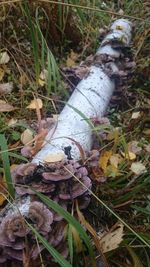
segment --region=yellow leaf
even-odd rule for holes
[[[36,99],[35,97],[35,99],[31,101],[31,103],[26,107],[29,109],[35,109],[36,111],[37,108],[42,109],[43,105],[43,103],[41,99],[39,98]]]
[[[0,55],[0,64],[5,64],[9,62],[10,58],[7,52],[1,52]]]
[[[70,58],[73,59],[75,62],[77,60],[79,55],[72,50],[71,49]]]
[[[148,130],[144,130],[143,133],[146,135],[150,135],[150,129],[146,129]]]
[[[65,157],[64,153],[63,152],[59,152],[61,153],[49,154],[43,158],[44,161],[48,163],[52,163],[62,161]]]
[[[131,168],[130,168],[133,173],[137,175],[139,175],[145,172],[146,172],[146,167],[144,166],[145,165],[140,162],[135,162],[131,164]]]
[[[4,195],[7,193],[3,193],[3,195],[0,191],[0,206],[3,204],[6,199],[7,196]]]
[[[132,160],[136,159],[136,154],[132,152],[128,151],[128,153],[121,152],[122,156],[123,155],[125,159]]]
[[[112,141],[113,139],[117,139],[119,136],[119,128],[114,128],[112,131],[111,130],[107,136],[107,140]]]
[[[105,253],[109,251],[113,250],[119,247],[119,244],[122,242],[124,233],[123,232],[124,225],[121,223],[119,223],[116,229],[111,232],[111,231],[107,233],[102,236],[101,235],[100,233],[99,235],[99,239],[100,243],[103,253]]]
[[[26,129],[21,135],[21,142],[25,145],[29,143],[31,143],[31,142],[33,139],[33,133],[30,129]]]
[[[75,53],[72,49],[70,55],[68,55],[66,63],[67,67],[71,67],[74,66],[76,61],[78,57],[78,55],[79,54]]]
[[[112,154],[112,153],[111,149],[110,151],[104,151],[101,155],[99,161],[99,166],[105,173],[108,163],[108,162]]]

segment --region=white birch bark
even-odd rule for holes
[[[67,138],[71,138],[80,144],[84,151],[88,151],[91,149],[92,141],[92,130],[89,124],[79,113],[82,113],[87,119],[94,118],[98,116],[103,116],[104,112],[105,112],[113,92],[115,88],[115,84],[106,74],[101,67],[92,66],[89,73],[88,77],[83,79],[77,86],[74,91],[69,100],[60,114],[58,119],[58,123],[56,129],[54,128],[49,132],[45,140],[45,143],[41,150],[37,153],[32,162],[37,163],[44,162],[44,158],[48,155],[52,154],[56,154],[64,151],[64,147],[71,146],[71,154],[74,159],[78,160],[80,157],[80,152],[77,146],[73,141]],[[112,25],[110,29],[110,33],[106,36],[101,45],[97,51],[97,55],[101,54],[105,54],[110,55],[116,58],[120,56],[121,51],[114,49],[111,45],[111,41],[121,41],[124,45],[128,45],[130,41],[131,37],[131,22],[124,19],[120,19],[115,21]],[[117,67],[113,62],[112,68],[116,69]]]

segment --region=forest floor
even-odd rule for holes
[[[109,266],[150,267],[150,89],[150,3],[146,1],[135,0],[131,1],[68,1],[72,5],[59,8],[57,4],[39,1],[31,1],[28,11],[20,1],[6,1],[0,0],[0,33],[1,37],[0,50],[0,136],[1,156],[4,149],[3,139],[7,140],[7,151],[10,163],[10,169],[23,162],[29,162],[25,155],[20,152],[24,145],[32,140],[35,133],[32,129],[32,125],[40,118],[53,117],[59,113],[78,81],[76,76],[67,74],[72,68],[76,67],[89,56],[94,54],[101,41],[103,33],[107,31],[112,21],[121,17],[129,19],[133,24],[133,36],[130,50],[135,65],[128,80],[122,87],[118,87],[113,96],[105,116],[110,121],[110,128],[103,124],[103,136],[96,148],[100,151],[100,166],[91,170],[93,185],[92,190],[93,194],[91,203],[85,216],[97,233],[103,231],[108,234],[108,238],[111,249],[103,249],[105,259]],[[0,160],[0,181],[1,185],[0,206],[1,210],[5,205],[8,195],[4,189],[5,162],[2,156]],[[40,115],[32,101],[37,97],[41,106]],[[73,7],[78,2],[87,8]],[[73,266],[86,266],[81,262],[76,262]]]

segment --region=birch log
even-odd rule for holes
[[[88,122],[84,119],[82,115],[88,119],[103,116],[104,112],[105,112],[113,92],[115,88],[115,82],[110,79],[103,69],[105,67],[102,65],[101,67],[91,66],[89,75],[85,78],[78,84],[68,102],[60,114],[58,121],[57,127],[50,130],[45,140],[45,144],[41,150],[37,153],[32,162],[36,163],[43,162],[46,156],[51,154],[51,155],[63,152],[65,147],[71,146],[71,152],[72,158],[78,160],[80,157],[80,152],[76,144],[77,141],[80,144],[84,151],[90,151],[92,144],[92,130]],[[110,33],[106,36],[101,45],[97,51],[96,55],[106,55],[110,56],[114,58],[119,58],[121,53],[121,49],[114,49],[112,43],[115,42],[120,42],[124,46],[128,46],[130,42],[131,38],[131,22],[124,19],[120,19],[115,21],[112,25],[110,29]],[[112,70],[117,70],[118,68],[116,64],[112,62],[111,66]],[[75,139],[75,142],[71,141]],[[68,139],[71,138],[72,140]]]

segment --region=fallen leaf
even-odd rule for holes
[[[30,129],[26,129],[21,135],[21,142],[25,145],[29,143],[33,140],[33,133]]]
[[[123,232],[124,225],[121,223],[120,222],[117,226],[117,228],[111,232],[105,233],[102,237],[100,232],[99,234],[99,239],[101,248],[104,254],[105,253],[109,251],[111,251],[119,247],[119,244],[122,242],[124,233]]]
[[[133,112],[131,118],[132,119],[136,119],[140,117],[141,115],[141,113],[139,112]]]
[[[42,109],[43,105],[43,103],[41,99],[39,98],[36,99],[35,97],[35,99],[31,101],[31,103],[26,107],[29,109],[37,109],[37,107],[40,109]]]
[[[119,136],[119,128],[117,127],[115,128],[111,131],[109,132],[106,139],[109,141],[111,141],[118,138]]]
[[[38,82],[41,87],[43,87],[45,84],[48,76],[48,72],[45,68],[44,70],[42,70],[39,76],[39,78]]]
[[[130,168],[133,173],[137,175],[139,175],[145,172],[146,172],[146,167],[144,166],[145,165],[140,162],[135,162],[131,164],[131,168]]]
[[[144,134],[149,136],[150,134],[150,129],[145,130],[143,132]]]
[[[13,88],[13,83],[11,82],[7,83],[4,83],[0,84],[0,95],[8,94],[11,93],[11,92]]]
[[[62,161],[65,157],[64,153],[62,152],[59,153],[49,154],[43,158],[44,161],[48,163],[52,163]]]
[[[6,196],[4,192],[3,195],[0,191],[0,206],[2,206],[2,205],[7,198],[7,194]]]
[[[66,63],[67,67],[71,67],[75,65],[76,60],[77,60],[79,55],[72,50],[71,51],[70,55],[68,55]]]
[[[106,151],[102,152],[102,153],[99,160],[99,166],[105,173],[107,166],[108,162],[112,154],[112,153],[111,149],[110,151]]]
[[[9,62],[10,58],[7,52],[1,52],[0,55],[0,64],[7,64]]]
[[[17,119],[11,118],[7,123],[8,126],[13,126],[17,123]]]
[[[7,101],[0,100],[0,112],[10,112],[16,110],[14,109],[18,109],[14,107],[6,102]]]
[[[121,152],[122,156],[123,155],[125,159],[132,160],[136,159],[136,154],[132,152],[128,151],[128,153]]]
[[[34,145],[31,150],[32,155],[35,155],[41,148],[44,142],[46,136],[48,132],[48,129],[43,129],[43,128],[39,131],[41,132],[37,134],[34,139]]]
[[[137,155],[142,151],[142,148],[137,145],[140,144],[136,141],[132,141],[128,143],[128,151],[129,151]]]

